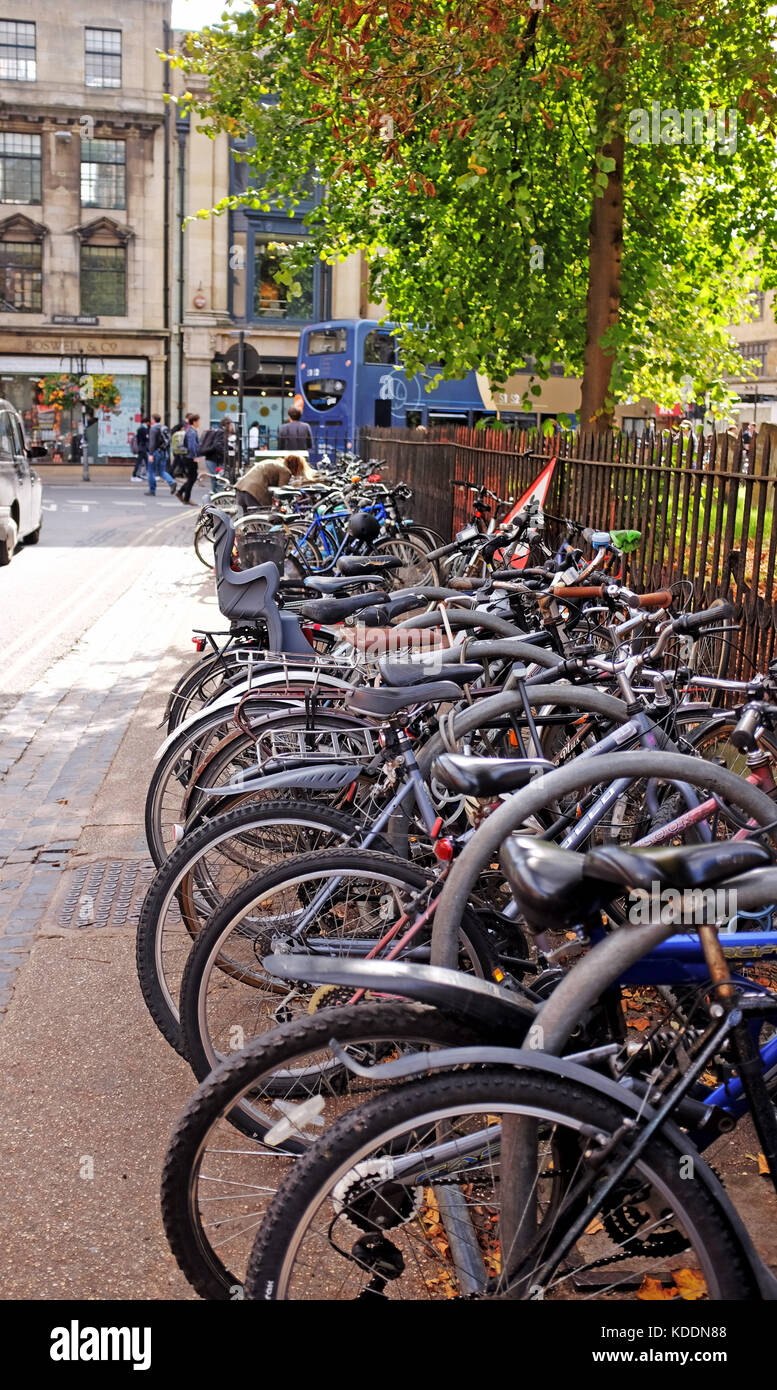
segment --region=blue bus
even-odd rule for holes
[[[494,416],[484,405],[473,370],[460,381],[443,381],[431,391],[426,389],[427,384],[441,369],[432,365],[423,372],[408,378],[398,361],[396,340],[390,324],[380,324],[377,320],[342,319],[316,323],[301,332],[295,384],[295,400],[313,431],[316,455],[323,449],[357,448],[359,429],[364,426],[399,427],[433,426],[448,423],[473,425],[485,415]]]

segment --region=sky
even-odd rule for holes
[[[228,7],[224,0],[173,0],[172,9],[172,27],[178,29],[196,29],[219,21],[221,15]],[[247,0],[238,0],[236,8],[247,8]]]

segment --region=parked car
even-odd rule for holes
[[[21,416],[11,403],[0,397],[0,567],[8,564],[19,541],[34,545],[40,538],[42,519],[42,483],[38,474],[30,465],[30,460],[46,456],[47,450],[43,445],[26,445]]]

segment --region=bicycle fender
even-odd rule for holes
[[[362,774],[363,768],[358,765],[335,765],[327,764],[305,769],[298,769],[263,776],[260,768],[250,769],[225,785],[198,789],[204,796],[227,796],[233,793],[267,791],[279,788],[301,787],[310,790],[334,791],[349,786]]]

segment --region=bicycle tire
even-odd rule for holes
[[[622,777],[684,782],[718,791],[754,821],[756,826],[772,827],[775,819],[773,801],[761,791],[727,770],[690,755],[656,750],[604,754],[577,760],[538,779],[533,785],[515,793],[484,822],[456,862],[444,886],[434,920],[432,951],[432,963],[443,966],[451,965],[456,959],[457,918],[464,909],[478,877],[506,837],[558,795],[569,794],[592,784],[609,784]],[[777,847],[777,835],[771,829],[769,839],[773,852]]]
[[[361,1184],[369,1190],[371,1154],[403,1153],[402,1134],[434,1133],[439,1124],[447,1135],[456,1112],[483,1113],[485,1117],[528,1115],[545,1123],[564,1121],[573,1134],[596,1132],[612,1136],[622,1126],[625,1111],[612,1100],[543,1071],[533,1073],[529,1068],[517,1070],[489,1068],[472,1072],[452,1071],[397,1086],[333,1123],[321,1141],[296,1161],[271,1202],[252,1249],[244,1292],[251,1301],[289,1301],[290,1282],[305,1235],[326,1202],[331,1244],[326,1259],[319,1244],[315,1287],[303,1274],[296,1297],[319,1299],[333,1296],[326,1286],[332,1277],[334,1250],[349,1256],[335,1269],[336,1297],[346,1298],[346,1276],[358,1262],[331,1236],[334,1188],[363,1163]],[[739,1302],[757,1297],[755,1283],[727,1214],[708,1187],[681,1179],[677,1148],[660,1132],[649,1142],[637,1169],[680,1216],[680,1224],[694,1232],[694,1254],[704,1277],[710,1298]],[[416,1221],[415,1212],[389,1230],[394,1241]],[[505,1297],[505,1292],[494,1279],[481,1296]],[[402,1270],[389,1287],[389,1296],[398,1298]],[[372,1168],[373,1191],[387,1179]],[[348,1191],[353,1189],[353,1178],[341,1201],[350,1212]],[[439,1267],[451,1269],[451,1261],[442,1253]],[[444,1286],[438,1296],[452,1296]],[[408,1288],[414,1289],[411,1267]],[[538,1297],[536,1286],[528,1296]]]
[[[408,1042],[422,1046],[461,1046],[482,1041],[482,1034],[460,1020],[429,1006],[409,1001],[375,1001],[322,1010],[307,1018],[291,1020],[248,1044],[242,1051],[218,1066],[198,1087],[176,1122],[164,1161],[161,1192],[162,1215],[168,1242],[181,1270],[195,1291],[204,1299],[226,1301],[240,1295],[245,1273],[230,1256],[230,1265],[225,1264],[208,1237],[198,1199],[203,1163],[206,1159],[209,1139],[263,1075],[291,1067],[311,1054],[327,1048],[333,1035],[341,1045],[377,1041]],[[310,1145],[293,1139],[283,1147],[301,1156]],[[255,1124],[254,1137],[259,1146],[268,1128]]]
[[[268,824],[276,826],[286,821],[297,826],[318,825],[347,840],[358,826],[357,818],[326,806],[297,800],[282,804],[247,802],[225,811],[186,835],[156,872],[142,902],[136,934],[136,965],[141,991],[150,1014],[161,1033],[175,1050],[182,1053],[177,993],[165,964],[164,934],[168,915],[176,902],[182,921],[180,934],[186,933],[184,944],[191,945],[196,935],[196,923],[182,901],[182,885],[209,852],[231,838],[246,835],[249,831]],[[380,849],[391,854],[391,846],[381,839]]]
[[[358,874],[400,884],[407,890],[420,891],[429,883],[431,874],[395,856],[368,850],[334,849],[315,855],[303,855],[254,878],[228,900],[199,935],[189,955],[181,982],[180,1001],[181,1031],[185,1054],[198,1080],[204,1079],[221,1058],[208,1033],[207,998],[210,981],[220,969],[219,957],[234,930],[238,939],[239,925],[253,906],[287,883],[309,880],[328,871]],[[495,959],[486,935],[469,908],[463,915],[459,938],[481,977],[493,979]],[[230,1002],[230,1031],[238,1026],[234,1005]],[[252,944],[252,975],[256,977],[257,947]],[[336,940],[333,936],[332,954],[336,954]],[[244,928],[240,936],[251,938]]]

